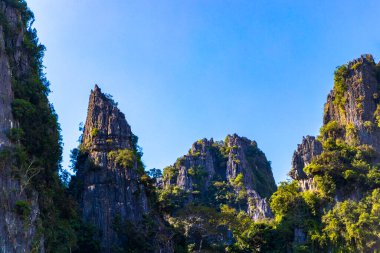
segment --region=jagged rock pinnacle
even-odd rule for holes
[[[108,96],[102,93],[100,88],[96,85],[91,92],[86,123],[82,141],[82,150],[87,156],[87,160],[78,165],[78,179],[81,186],[79,199],[83,221],[92,224],[101,232],[101,237],[97,239],[101,240],[102,252],[108,253],[112,252],[112,246],[120,244],[120,239],[113,227],[116,217],[119,217],[121,223],[127,221],[136,224],[141,220],[143,215],[149,211],[148,202],[144,186],[140,183],[141,170],[136,153],[132,144],[132,134],[131,129],[125,118],[124,114],[118,109],[115,102]],[[126,160],[126,162],[116,162],[120,155],[118,154],[127,154],[121,158]]]
[[[96,84],[94,88],[91,92],[88,109],[88,113],[85,126],[82,145],[83,145],[91,150],[108,150],[115,149],[132,148],[132,135],[131,128],[125,118],[125,115],[118,109],[116,104],[111,97],[101,92],[101,90]]]

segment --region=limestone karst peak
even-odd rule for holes
[[[186,202],[201,202],[208,198],[212,198],[209,192],[213,185],[223,183],[230,184],[231,192],[239,192],[245,199],[239,207],[247,213],[254,219],[258,220],[272,215],[265,199],[275,191],[276,187],[270,165],[266,158],[264,153],[257,147],[257,143],[245,137],[241,137],[237,134],[227,135],[224,141],[218,141],[216,142],[212,139],[200,139],[193,144],[188,154],[178,159],[174,165],[169,167],[164,171],[163,186],[166,190],[175,186],[186,192],[194,193],[188,195]]]
[[[73,184],[79,194],[77,196],[80,206],[81,217],[87,223],[93,225],[100,235],[96,238],[101,244],[102,252],[107,253],[113,252],[115,246],[122,247],[125,243],[125,237],[119,229],[115,228],[115,222],[119,222],[120,226],[132,225],[140,228],[139,233],[144,234],[147,229],[142,223],[143,218],[153,210],[148,197],[146,185],[140,179],[145,176],[144,167],[141,161],[141,154],[137,147],[137,138],[133,133],[124,115],[117,107],[111,96],[102,92],[96,84],[90,95],[87,117],[81,145],[81,155],[86,158],[76,164],[78,172]],[[155,238],[149,238],[144,244],[149,245],[154,244],[155,252],[172,252],[172,246],[169,239],[165,238],[166,246],[160,246],[159,240]],[[164,226],[159,225],[161,221],[158,216],[151,215],[155,230],[161,229],[162,237],[167,233]]]
[[[380,131],[377,126],[380,120],[380,108],[379,104],[380,94],[379,86],[380,82],[380,71],[379,66],[375,64],[372,55],[366,54],[348,63],[337,68],[335,72],[334,83],[334,87],[328,96],[325,106],[323,121],[324,125],[333,124],[337,124],[341,129],[341,137],[350,143],[370,144],[377,152],[380,152]],[[349,131],[349,129],[355,129],[355,131]]]
[[[131,128],[126,119],[124,114],[120,111],[110,95],[104,94],[96,84],[95,88],[91,91],[88,108],[88,111],[83,138],[83,144],[91,148],[96,149],[123,148],[132,148],[132,136]]]
[[[327,98],[324,108],[323,123],[321,130],[320,137],[322,140],[331,137],[331,131],[334,131],[334,137],[343,140],[350,145],[367,145],[373,149],[377,154],[380,154],[380,128],[378,127],[380,122],[380,71],[379,64],[376,64],[372,55],[368,54],[364,54],[336,68],[334,75],[334,86]],[[321,154],[323,150],[320,140],[314,137],[308,136],[303,138],[302,142],[294,153],[292,161],[292,168],[289,174],[293,179],[298,180],[303,184],[302,188],[307,189],[311,187],[311,177],[304,172],[304,167],[311,163],[315,157]]]

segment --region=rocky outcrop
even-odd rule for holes
[[[202,139],[193,144],[188,154],[178,159],[174,165],[164,169],[163,188],[167,189],[174,186],[178,187],[188,194],[187,202],[199,201],[207,204],[210,200],[210,189],[215,185],[226,184],[239,201],[236,207],[246,212],[255,220],[271,217],[271,213],[267,201],[271,194],[275,191],[276,187],[270,165],[262,151],[257,147],[257,143],[246,138],[235,134],[227,136],[225,141],[215,142],[212,140]]]
[[[257,191],[262,197],[268,198],[276,189],[276,187],[270,164],[265,155],[258,147],[256,142],[252,141],[247,138],[238,136],[237,134],[227,136],[225,142],[226,150],[228,155],[226,176],[229,181],[234,180],[240,174],[242,174],[244,179],[244,186],[248,189]]]
[[[108,253],[121,244],[121,236],[114,225],[116,221],[124,226],[125,222],[130,223],[137,228],[146,215],[151,215],[146,189],[142,181],[144,171],[137,146],[137,139],[132,133],[123,113],[118,109],[115,102],[107,95],[102,93],[99,87],[96,85],[90,96],[87,118],[81,144],[81,153],[78,159],[77,181],[79,182],[79,199],[81,214],[84,222],[95,226],[100,233],[102,252]],[[164,249],[166,253],[171,251],[170,240],[167,240],[168,247],[158,245],[156,250]]]
[[[234,185],[235,191],[240,192],[246,189],[248,206],[246,211],[253,219],[258,220],[272,216],[267,200],[276,189],[276,187],[270,165],[262,151],[258,149],[256,142],[235,134],[231,136],[227,136],[225,143],[229,151],[226,172],[226,176],[229,182],[235,182],[237,178],[240,174],[242,177],[242,182],[241,186],[235,183]]]
[[[380,68],[375,63],[371,55],[362,55],[361,57],[341,66],[336,70],[334,88],[327,97],[327,101],[325,105],[323,121],[324,127],[336,122],[341,131],[333,138],[340,138],[352,145],[360,145],[365,144],[371,146],[380,155],[380,130],[379,126],[380,118],[380,108],[379,104],[380,100],[379,94]],[[313,179],[308,177],[303,169],[312,161],[313,157],[320,155],[322,152],[322,144],[314,137],[308,136],[303,138],[302,142],[294,153],[292,160],[292,168],[289,174],[291,178],[299,181],[300,186],[303,190],[314,189]],[[320,137],[325,138],[325,136]]]
[[[347,64],[339,67],[344,71],[336,72],[334,89],[329,93],[325,107],[325,111],[323,120],[324,126],[335,120],[343,129],[345,134],[344,138],[348,142],[355,144],[367,144],[373,147],[378,154],[380,151],[380,129],[378,126],[380,111],[379,103],[380,99],[379,84],[379,68],[374,61],[372,55],[364,55],[359,58],[352,61]],[[339,77],[341,77],[342,87],[339,86]],[[350,128],[355,130],[350,132]]]
[[[380,65],[375,63],[372,55],[362,55],[361,57],[337,68],[334,74],[334,87],[328,96],[324,109],[323,124],[318,141],[316,138],[308,136],[303,138],[302,142],[294,153],[292,161],[292,168],[289,174],[293,180],[297,180],[301,191],[315,190],[318,186],[313,176],[319,173],[323,175],[324,169],[334,186],[332,197],[335,203],[330,203],[325,210],[329,210],[337,203],[347,200],[358,202],[365,196],[364,192],[369,189],[363,189],[361,184],[352,181],[340,182],[335,178],[339,178],[340,168],[347,168],[353,165],[348,162],[342,166],[341,161],[350,159],[344,152],[340,152],[339,146],[344,142],[354,149],[360,146],[364,150],[368,150],[370,154],[368,158],[364,159],[367,163],[379,162],[380,148]],[[304,227],[296,227],[294,230],[294,238],[293,243],[296,245],[301,245],[305,243],[307,238],[307,233]],[[315,159],[317,171],[309,175],[305,173],[304,168],[314,161],[312,160]],[[324,147],[319,140],[324,141]],[[338,156],[333,158],[330,156]]]
[[[311,163],[312,159],[316,156],[321,154],[322,152],[322,145],[315,137],[309,136],[307,136],[303,138],[302,143],[298,145],[297,149],[294,153],[292,159],[292,168],[290,172],[289,173],[290,177],[296,180],[303,180],[307,179],[307,174],[303,171],[304,167]]]
[[[14,146],[12,142],[8,137],[11,130],[17,127],[17,122],[13,119],[12,110],[12,103],[14,97],[12,87],[12,75],[21,75],[28,66],[25,63],[21,45],[24,34],[20,11],[1,0],[0,3],[0,15],[2,18],[0,21],[0,197],[0,248],[1,252],[31,252],[33,247],[36,252],[44,252],[43,238],[38,235],[37,229],[39,221],[38,193],[29,187],[26,193],[25,189],[28,185],[28,175],[23,174],[16,176],[13,156],[14,150]],[[24,168],[17,168],[18,171]],[[13,67],[11,72],[11,62]],[[11,48],[14,50],[5,50]]]
[[[223,177],[218,168],[220,164],[224,162],[220,156],[218,157],[217,151],[218,143],[214,143],[213,139],[209,140],[203,139],[193,144],[188,154],[178,159],[174,166],[177,174],[175,177],[164,177],[164,185],[168,186],[171,185],[175,185],[187,192],[197,191],[201,194],[205,193],[213,177],[218,173],[218,175]],[[189,197],[191,201],[193,196],[190,193]]]

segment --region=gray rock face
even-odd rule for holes
[[[307,236],[305,232],[304,233],[303,229],[295,228],[294,231],[294,243],[297,245],[304,244],[306,241],[306,236]]]
[[[94,89],[91,93],[89,102],[88,113],[84,131],[82,144],[87,146],[92,151],[107,151],[127,148],[132,150],[132,135],[131,128],[127,122],[123,113],[119,111],[115,103],[111,99],[101,92],[100,88],[96,84]]]
[[[38,236],[37,229],[39,218],[38,196],[36,192],[32,190],[28,190],[28,195],[24,190],[27,184],[26,178],[22,175],[21,177],[15,178],[12,169],[13,160],[10,154],[13,145],[6,135],[12,128],[17,127],[17,122],[14,121],[12,114],[13,91],[11,82],[12,74],[21,75],[29,66],[26,65],[24,60],[26,56],[22,52],[22,42],[24,34],[23,25],[21,25],[21,16],[18,10],[11,7],[2,0],[0,3],[0,13],[4,18],[0,24],[0,218],[0,251],[10,253],[31,252],[33,247],[36,252],[44,252],[43,239]],[[30,212],[21,214],[17,207],[23,204],[28,204]],[[14,49],[7,52],[6,47]],[[13,67],[12,73],[10,68],[11,62]],[[8,32],[4,31],[8,28]]]
[[[0,205],[0,246],[1,252],[17,253],[22,252],[30,252],[34,246],[35,247],[34,243],[40,241],[40,243],[37,243],[38,248],[38,252],[44,252],[43,238],[38,237],[37,230],[39,218],[38,196],[35,191],[28,192],[28,197],[25,191],[23,191],[23,186],[21,182],[13,177],[11,171],[11,167],[7,161],[0,161],[0,167],[2,171],[0,174],[0,194],[1,198]],[[27,203],[30,209],[30,213],[23,214],[16,212],[19,203]]]
[[[325,125],[332,121],[337,121],[341,127],[346,128],[349,126],[355,127],[356,130],[355,137],[351,135],[346,134],[345,138],[347,142],[357,141],[357,144],[367,144],[373,147],[378,154],[380,151],[380,128],[376,127],[377,123],[376,116],[379,112],[377,112],[380,94],[378,89],[379,85],[378,75],[379,71],[371,55],[364,55],[359,58],[352,61],[347,64],[347,75],[345,78],[345,83],[346,89],[344,93],[344,107],[340,109],[336,102],[337,94],[335,90],[332,90],[328,96],[325,106],[325,112],[323,121]]]
[[[202,139],[193,144],[188,154],[178,159],[176,163],[168,169],[174,171],[170,176],[163,177],[163,188],[168,188],[172,186],[177,186],[189,194],[188,202],[192,202],[195,197],[205,197],[209,196],[209,186],[216,182],[222,182],[226,183],[234,194],[243,196],[246,204],[239,207],[249,214],[253,219],[257,220],[273,216],[266,199],[275,191],[276,187],[270,165],[262,151],[257,148],[257,143],[246,138],[235,134],[227,136],[225,142],[215,142],[212,140]]]
[[[112,252],[112,247],[118,244],[119,240],[117,234],[113,228],[113,224],[117,216],[123,221],[127,220],[135,224],[141,221],[143,215],[148,213],[149,210],[147,196],[143,185],[140,181],[141,173],[138,172],[138,165],[136,157],[133,157],[128,166],[124,167],[112,160],[109,155],[111,151],[127,150],[133,153],[134,150],[131,129],[125,118],[124,114],[120,112],[113,101],[103,94],[98,86],[95,86],[94,90],[91,92],[87,117],[82,142],[82,148],[86,150],[88,158],[84,165],[78,169],[78,177],[82,185],[80,203],[83,220],[87,223],[92,224],[101,231],[101,238],[102,252]]]
[[[210,140],[204,139],[200,141],[193,144],[190,150],[188,155],[183,156],[177,164],[179,171],[175,183],[177,186],[186,191],[192,192],[194,190],[192,177],[189,174],[189,168],[195,169],[200,168],[205,172],[204,176],[205,176],[203,185],[202,190],[206,190],[209,185],[211,180],[215,174],[216,160],[213,154],[213,145],[214,143],[212,139]]]
[[[293,179],[298,180],[307,179],[307,176],[303,170],[305,166],[307,166],[312,161],[313,157],[314,157],[321,154],[322,152],[322,146],[320,142],[313,137],[311,136],[307,136],[303,138],[302,143],[298,145],[297,149],[294,153],[292,159],[292,168],[289,174]]]
[[[171,236],[160,218],[149,205],[147,190],[142,181],[144,167],[138,157],[137,138],[132,133],[131,128],[127,122],[123,113],[118,109],[116,104],[109,95],[103,94],[97,84],[90,96],[87,118],[81,144],[81,155],[76,179],[79,184],[79,200],[81,214],[84,222],[95,226],[100,233],[102,252],[108,253],[113,252],[113,247],[121,245],[122,239],[114,226],[117,220],[123,224],[127,222],[132,224],[139,229],[136,233],[145,233],[142,223],[144,216],[149,216],[155,225],[154,231],[161,234],[158,238],[149,238],[155,252],[173,252],[173,245],[170,239],[165,240],[157,239]]]
[[[248,207],[247,212],[253,219],[258,220],[265,218],[272,217],[272,215],[267,200],[276,189],[275,183],[270,165],[265,156],[257,147],[257,143],[244,137],[240,137],[235,134],[227,137],[226,144],[230,149],[228,156],[226,175],[229,181],[234,181],[239,174],[243,174],[243,185],[247,192]],[[235,189],[238,193],[241,189],[235,186]]]

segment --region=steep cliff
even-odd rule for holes
[[[17,41],[19,48],[22,41],[23,30],[15,31],[17,26],[21,23],[21,18],[20,11],[10,6],[4,2],[0,2],[0,15],[2,18],[0,26],[0,167],[0,194],[1,198],[0,205],[0,249],[4,252],[21,252],[30,251],[36,242],[39,213],[38,200],[38,196],[35,190],[29,190],[28,196],[25,191],[27,184],[25,176],[19,179],[15,174],[14,167],[15,160],[13,153],[15,147],[9,139],[10,132],[17,127],[18,123],[14,120],[12,112],[12,105],[14,98],[12,87],[11,61],[14,65],[15,56],[21,54],[20,50],[17,50],[13,53],[7,52],[7,46],[12,47],[12,42]],[[42,244],[39,251],[43,252],[43,246]],[[10,31],[15,33],[11,36]]]
[[[24,172],[24,168],[17,168],[13,167],[17,163],[14,156],[15,148],[10,142],[8,138],[3,135],[0,139],[2,144],[0,147],[0,193],[1,197],[0,208],[0,217],[2,217],[0,221],[0,247],[5,252],[21,252],[30,251],[33,247],[39,248],[40,252],[44,251],[42,238],[38,239],[37,229],[39,222],[39,216],[38,195],[36,191],[30,187],[28,182],[30,174],[36,172],[30,171],[28,176],[28,171]],[[2,128],[2,135],[10,132],[11,128]],[[21,178],[14,174],[19,171],[22,173]],[[0,118],[0,124],[4,123],[2,118]],[[2,107],[1,109],[6,109],[6,107]]]
[[[335,72],[334,83],[334,88],[327,97],[327,101],[324,108],[323,125],[321,129],[321,135],[318,140],[314,137],[308,136],[302,140],[302,142],[294,153],[292,161],[292,168],[289,174],[292,178],[302,182],[307,181],[307,176],[304,171],[304,167],[311,163],[312,159],[322,153],[322,145],[320,141],[328,138],[341,139],[350,145],[369,145],[376,153],[375,157],[379,157],[380,147],[380,104],[379,91],[380,83],[380,68],[374,61],[372,55],[364,55],[359,58],[339,67]],[[332,128],[335,128],[333,135],[328,136]]]
[[[131,128],[127,122],[123,113],[118,109],[116,104],[109,95],[103,94],[98,86],[95,87],[90,96],[88,112],[77,163],[77,175],[75,179],[81,215],[85,223],[93,225],[99,232],[98,238],[101,242],[102,252],[118,252],[118,250],[128,250],[124,247],[139,247],[139,243],[133,246],[133,237],[140,233],[144,235],[150,232],[142,225],[152,220],[156,226],[152,230],[159,233],[164,227],[157,215],[153,213],[149,200],[149,190],[147,184],[148,178],[145,173],[141,158],[141,152],[137,144],[137,137],[131,132]],[[166,250],[164,252],[171,252],[171,241],[160,241],[154,236],[140,243],[141,248],[135,249],[137,252]],[[152,247],[147,248],[150,242]],[[162,235],[166,233],[161,231]]]
[[[377,208],[379,201],[380,173],[378,165],[380,157],[380,102],[379,98],[380,76],[380,65],[375,63],[371,55],[362,55],[361,57],[337,68],[334,74],[334,86],[327,98],[324,110],[323,123],[318,138],[307,136],[298,147],[293,156],[292,163],[292,168],[289,174],[294,180],[290,185],[282,185],[272,198],[272,206],[277,220],[289,220],[302,217],[304,222],[291,221],[290,226],[294,232],[291,244],[293,248],[305,248],[322,252],[340,251],[349,252],[372,252],[380,246],[380,239],[377,234],[380,230]],[[356,231],[361,231],[354,235],[350,232],[351,227],[355,227]],[[293,206],[293,210],[282,208],[283,204]],[[284,197],[292,191],[293,198]]]
[[[305,166],[307,166],[312,162],[313,158],[321,154],[322,152],[322,144],[315,137],[311,136],[307,136],[303,138],[302,143],[298,145],[297,149],[294,153],[292,159],[292,166],[289,175],[293,180],[298,180],[301,189],[305,190],[314,189],[315,187],[314,179],[308,176],[304,171]]]
[[[276,187],[270,165],[262,151],[257,147],[257,143],[246,138],[235,134],[227,136],[224,142],[215,142],[212,140],[202,139],[193,144],[188,154],[178,159],[174,165],[164,169],[163,188],[168,189],[177,187],[182,191],[185,197],[184,204],[193,202],[197,202],[209,205],[212,203],[216,206],[227,201],[234,206],[250,214],[256,220],[272,216],[266,200],[275,191]],[[217,196],[220,187],[227,187],[230,195],[229,199],[219,200],[227,196]]]
[[[325,111],[323,120],[324,126],[336,121],[343,129],[342,133],[344,139],[354,145],[367,144],[371,146],[378,154],[380,151],[380,129],[378,125],[380,119],[379,90],[379,68],[375,63],[372,55],[364,55],[359,58],[352,61],[345,65],[340,66],[335,73],[335,81],[334,88],[328,96],[325,106]]]
[[[63,188],[58,176],[61,149],[58,122],[53,109],[48,102],[47,95],[49,91],[47,82],[42,71],[42,59],[44,48],[38,41],[35,30],[30,27],[33,22],[33,15],[23,1],[2,0],[0,4],[0,162],[1,166],[0,175],[0,248],[2,252],[53,252],[52,247],[57,241],[56,235],[64,230],[72,232],[70,225],[61,225],[59,229],[56,224],[64,219],[57,218],[66,208],[60,208],[58,202],[64,198],[62,194]],[[60,252],[70,250],[72,237],[68,236],[67,241],[58,246],[54,246],[54,252]],[[49,194],[45,194],[48,188]],[[67,206],[71,204],[66,201]]]
[[[294,153],[292,159],[292,169],[289,174],[291,178],[299,180],[301,179],[305,179],[308,177],[307,176],[303,170],[304,167],[311,163],[313,157],[314,157],[321,154],[322,150],[322,146],[320,142],[313,137],[311,136],[307,136],[303,138],[302,143],[298,145],[297,149]]]

